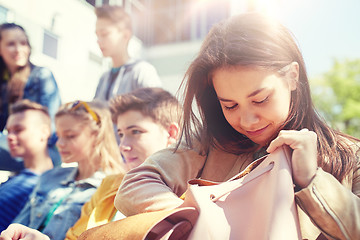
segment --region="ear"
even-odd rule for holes
[[[130,41],[130,40],[132,36],[132,31],[126,28],[124,30],[123,28],[123,33],[126,40],[129,41]]]
[[[45,141],[47,142],[51,134],[51,131],[49,127],[45,124],[43,124],[41,128],[42,133],[41,140],[41,141]]]
[[[178,124],[179,123],[173,122],[172,122],[168,128],[168,132],[169,136],[168,137],[168,141],[167,146],[168,146],[176,142],[178,139],[180,135],[180,128]]]
[[[299,64],[296,62],[292,62],[289,67],[290,67],[287,73],[286,74],[288,80],[289,86],[291,91],[293,91],[297,89],[297,85],[299,78]]]

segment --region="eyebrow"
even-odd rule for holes
[[[262,88],[258,89],[248,95],[247,98],[253,97],[254,96],[258,94],[264,90],[265,90],[265,88]],[[225,102],[232,102],[232,100],[222,98],[218,96],[218,100]]]
[[[252,97],[256,95],[265,89],[266,88],[261,88],[257,90],[256,90],[247,96],[247,98]]]
[[[137,125],[131,125],[125,128],[127,129],[124,130],[127,130],[138,127]],[[117,129],[117,132],[123,131],[121,129]]]

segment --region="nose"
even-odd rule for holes
[[[18,52],[23,48],[25,47],[21,44],[20,43],[16,43],[15,46],[15,51]]]
[[[63,138],[59,137],[58,138],[56,142],[56,146],[60,148],[60,147],[64,147],[65,146],[65,142]]]
[[[17,135],[12,132],[8,132],[7,139],[8,142],[14,141],[16,137],[16,136]]]
[[[121,152],[123,152],[130,151],[132,148],[130,142],[128,138],[124,136],[120,141],[119,146]]]
[[[259,122],[259,118],[258,114],[254,111],[250,109],[245,109],[241,112],[240,119],[240,123],[242,128],[244,129],[251,130],[253,126]]]

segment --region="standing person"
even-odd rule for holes
[[[59,90],[56,82],[52,73],[48,68],[37,66],[31,63],[30,59],[31,49],[28,37],[23,27],[14,23],[4,23],[0,25],[0,160],[0,168],[8,170],[21,170],[23,166],[22,162],[17,162],[9,157],[5,133],[3,133],[8,115],[9,108],[12,104],[21,99],[28,99],[47,107],[50,116],[53,121],[56,112],[61,104],[61,100]],[[55,148],[56,137],[54,133],[49,140],[49,145],[50,153],[55,165],[60,165],[60,159]],[[54,132],[54,124],[52,121],[52,131]]]
[[[82,205],[90,199],[105,176],[105,174],[111,174],[123,171],[120,165],[121,157],[117,145],[112,124],[110,111],[102,103],[96,102],[89,102],[75,101],[62,106],[56,114],[55,119],[56,130],[58,137],[57,146],[60,152],[61,158],[64,163],[77,163],[77,167],[57,167],[42,174],[38,183],[31,194],[28,201],[25,206],[13,222],[22,224],[26,226],[40,231],[53,240],[64,240],[67,231],[80,217]]]
[[[98,44],[102,52],[104,57],[110,57],[112,60],[112,68],[101,76],[94,98],[107,101],[113,97],[122,94],[127,93],[138,88],[147,87],[160,87],[162,84],[155,68],[149,63],[143,60],[131,59],[128,52],[128,45],[132,35],[132,25],[130,16],[125,11],[122,7],[118,6],[103,5],[95,9],[95,13],[97,17],[96,26],[96,33],[98,40]]]
[[[186,76],[183,131],[184,143],[180,145],[175,153],[170,149],[153,154],[140,166],[128,172],[125,176],[115,200],[115,207],[127,216],[143,212],[174,208],[184,203],[179,197],[186,191],[188,180],[199,177],[217,182],[226,181],[241,171],[256,158],[283,145],[288,145],[292,150],[292,175],[295,186],[295,200],[297,205],[302,237],[304,239],[314,240],[321,236],[330,239],[360,239],[360,169],[359,150],[360,140],[337,131],[328,126],[318,115],[312,103],[308,79],[302,55],[290,31],[277,21],[257,13],[246,13],[221,22],[213,27],[207,36],[198,55],[189,67]]]
[[[7,126],[8,132],[7,139],[9,146],[11,157],[23,157],[25,169],[16,174],[0,185],[0,232],[6,228],[18,214],[24,206],[27,201],[29,196],[36,184],[41,174],[46,171],[53,168],[53,164],[49,155],[47,147],[47,142],[51,132],[51,120],[46,108],[40,104],[26,100],[20,100],[13,104],[10,109],[10,114],[7,120]]]
[[[155,152],[167,147],[176,142],[179,137],[180,129],[179,127],[181,114],[181,107],[177,99],[168,92],[160,88],[142,88],[127,94],[120,95],[111,100],[110,104],[113,122],[117,124],[118,131],[121,141],[119,147],[121,152],[124,157],[128,170],[138,166],[148,157]],[[114,203],[114,199],[124,174],[120,173],[107,176],[91,198],[82,208],[81,216],[74,226],[69,229],[66,235],[66,240],[76,239],[86,230],[109,222],[119,218]],[[21,233],[23,237],[32,235],[36,235],[38,240],[45,236],[41,233],[17,224],[11,224],[7,230],[0,235],[5,239],[13,239],[15,235]]]

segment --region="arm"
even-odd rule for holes
[[[178,198],[187,190],[187,180],[195,178],[205,162],[205,157],[192,150],[186,150],[180,149],[174,154],[172,147],[158,152],[151,156],[140,166],[130,171],[126,174],[115,199],[115,207],[127,216],[143,212],[174,208],[182,204],[183,200]]]
[[[22,224],[26,226],[30,224],[30,220],[31,204],[31,199],[33,199],[36,195],[36,191],[37,187],[35,187],[33,191],[29,196],[28,200],[25,205],[19,213],[15,218],[13,221],[13,223],[18,223]]]
[[[29,82],[33,83],[38,82],[39,86],[39,97],[37,100],[37,102],[44,106],[46,106],[52,119],[54,119],[54,117],[58,109],[61,104],[61,100],[59,90],[55,79],[52,72],[48,69],[43,67],[39,67],[34,69],[34,73],[30,75],[30,78],[35,78]]]
[[[360,162],[354,171],[352,178],[352,192],[339,182],[330,174],[324,171],[320,167],[317,171],[315,176],[311,182],[307,187],[296,193],[296,201],[302,209],[321,230],[333,239],[360,239]]]
[[[314,132],[304,129],[300,131],[292,130],[281,130],[277,138],[272,141],[267,150],[269,152],[284,144],[288,145],[293,149],[292,156],[292,173],[294,182],[301,190],[295,194],[297,203],[301,208],[309,217],[317,228],[332,239],[360,239],[360,170],[359,155],[357,158],[357,165],[352,173],[348,175],[346,179],[350,190],[343,185],[332,175],[317,167],[317,136]],[[358,151],[358,147],[355,147],[354,155]]]
[[[134,78],[137,79],[138,88],[145,87],[162,87],[162,83],[158,74],[154,66],[147,62],[143,61],[142,61],[136,66],[135,67],[135,73],[139,75],[138,76]]]
[[[98,85],[97,85],[95,93],[94,98],[95,99],[105,100],[104,93],[104,92],[106,89],[106,85],[108,85],[108,82],[107,84],[109,77],[109,71],[103,73],[99,80]]]

